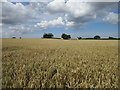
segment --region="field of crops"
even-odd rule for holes
[[[118,41],[116,40],[71,40],[39,39],[3,39],[2,56],[2,69],[3,74],[2,78],[2,87],[5,88],[58,88],[117,88],[118,86],[118,76],[117,72],[118,62]]]

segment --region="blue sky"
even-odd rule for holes
[[[3,38],[8,38],[13,36],[27,38],[40,38],[45,33],[53,33],[54,35],[54,37],[60,37],[62,33],[70,34],[72,38],[77,38],[78,36],[85,37],[94,37],[95,35],[99,35],[104,38],[106,38],[110,36],[117,37],[118,37],[118,10],[117,3],[108,2],[106,3],[100,2],[88,3],[74,2],[73,4],[72,0],[68,0],[68,2],[64,4],[64,0],[58,0],[60,1],[55,0],[48,3],[49,2],[42,2],[36,3],[32,2],[7,2],[3,4],[2,11],[4,16],[2,16],[3,20],[2,26],[3,30]]]

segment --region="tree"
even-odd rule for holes
[[[12,38],[14,39],[17,38],[13,36]]]
[[[71,36],[63,33],[61,36],[61,38],[66,39],[70,39],[71,37]]]
[[[110,39],[115,39],[117,38],[111,37],[107,38]]]
[[[43,38],[53,38],[53,34],[51,33],[46,34],[46,32],[43,36]]]
[[[81,37],[77,37],[79,40],[83,38]]]
[[[94,39],[98,39],[102,38],[98,35],[94,36]]]
[[[65,39],[63,38],[67,38],[66,35],[67,34],[62,34],[61,37],[61,38]]]

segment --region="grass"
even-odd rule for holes
[[[118,88],[118,77],[117,72],[118,72],[117,68],[118,64],[118,41],[116,40],[68,40],[46,39],[3,39],[3,45],[2,50],[3,48],[2,57],[2,70],[3,68],[2,87],[5,88]]]

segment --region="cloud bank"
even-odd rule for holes
[[[109,23],[113,24],[117,24],[118,23],[117,19],[119,19],[115,16],[117,16],[117,14],[113,12],[108,12],[107,10],[117,9],[117,3],[100,2],[93,2],[96,0],[91,0],[89,1],[91,2],[86,2],[90,0],[80,0],[73,1],[75,0],[69,0],[66,2],[63,0],[55,0],[51,2],[46,6],[46,12],[50,14],[51,15],[55,14],[59,14],[61,13],[65,15],[61,18],[63,18],[65,22],[63,22],[65,27],[75,27],[73,28],[79,27],[83,27],[81,26],[89,22],[94,21],[98,18],[102,17],[103,19],[104,17],[103,21],[108,22],[108,21],[109,20],[106,19],[110,17],[109,13],[115,14],[113,15],[114,19],[111,19],[111,22],[110,20]],[[41,23],[43,22],[45,21],[41,21]]]

